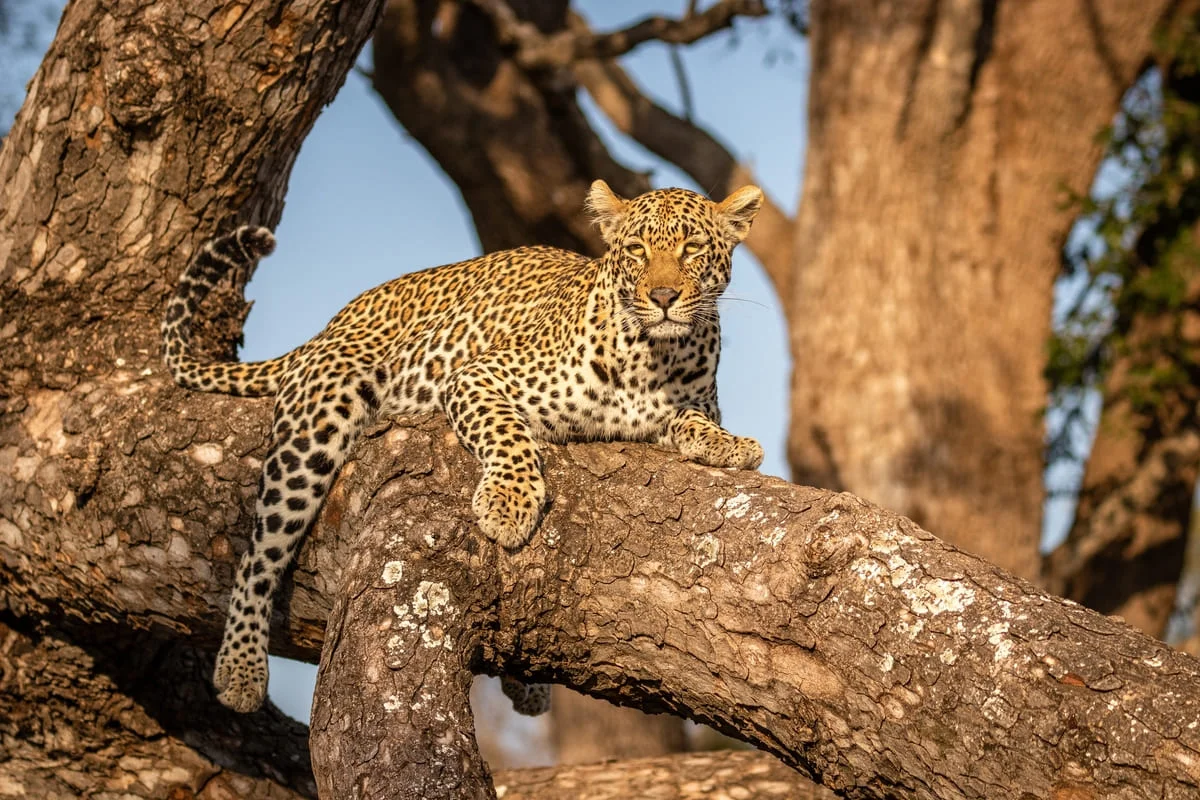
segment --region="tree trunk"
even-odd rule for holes
[[[1200,392],[1195,383],[1182,383],[1150,407],[1133,400],[1146,375],[1134,372],[1152,355],[1142,351],[1136,355],[1119,357],[1103,383],[1105,403],[1084,476],[1076,516],[1067,538],[1046,560],[1044,579],[1047,589],[1107,614],[1117,614],[1151,636],[1163,638],[1176,598],[1176,587],[1184,557],[1195,489],[1200,471],[1200,419],[1196,418]],[[1136,350],[1179,327],[1180,320],[1174,313],[1134,320],[1128,335],[1129,346]],[[1183,330],[1200,335],[1200,313],[1193,310],[1183,312]],[[1181,343],[1190,350],[1200,346],[1200,340]],[[1200,301],[1199,282],[1193,296]]]
[[[792,292],[788,300],[794,368],[790,457],[797,482],[849,489],[908,515],[950,540],[1026,578],[1038,574],[1043,462],[1044,352],[1049,333],[1051,292],[1072,214],[1061,206],[1060,187],[1085,192],[1102,152],[1095,135],[1111,120],[1120,97],[1149,53],[1151,32],[1168,3],[1056,0],[1023,4],[989,2],[876,4],[846,0],[813,4],[808,164],[798,222]]]
[[[222,527],[247,518],[253,480],[230,481],[196,468],[232,452],[235,460],[261,448],[267,430],[260,405],[169,418],[187,401],[162,375],[157,331],[163,302],[195,244],[235,217],[272,225],[278,218],[293,157],[319,111],[335,94],[377,16],[377,0],[278,4],[264,0],[233,6],[221,2],[153,3],[146,0],[76,1],[68,9],[0,154],[0,573],[0,614],[4,614],[0,672],[0,793],[49,798],[83,796],[166,797],[175,786],[204,798],[313,796],[303,728],[273,710],[243,719],[222,711],[208,688],[211,655],[190,650],[213,634],[187,635],[198,615],[219,616],[231,568],[231,541],[218,533],[195,550],[185,535],[187,526]],[[226,290],[206,330],[230,356],[246,306]],[[199,450],[187,446],[196,434],[212,443]]]
[[[210,656],[181,643],[157,642],[125,632],[119,662],[113,649],[93,653],[52,635],[30,635],[0,624],[0,796],[55,800],[111,793],[126,798],[165,798],[173,786],[205,799],[248,797],[278,800],[317,796],[307,759],[306,728],[271,708],[252,716],[237,715],[220,706],[206,684]]]

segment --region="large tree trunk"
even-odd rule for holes
[[[1149,405],[1134,400],[1145,383],[1147,362],[1162,360],[1140,348],[1186,331],[1192,339],[1178,339],[1181,347],[1193,350],[1200,346],[1200,312],[1193,310],[1134,319],[1125,343],[1137,353],[1128,353],[1115,360],[1103,384],[1105,402],[1084,477],[1076,516],[1067,538],[1045,561],[1044,579],[1047,589],[1108,614],[1117,614],[1152,636],[1163,638],[1176,598],[1176,588],[1184,558],[1197,479],[1200,474],[1200,420],[1197,416],[1200,389],[1193,376]],[[1191,296],[1200,301],[1200,285],[1197,281]]]
[[[908,515],[951,540],[1025,577],[1036,576],[1042,504],[1044,365],[1053,284],[1072,214],[1061,205],[1061,186],[1084,194],[1102,151],[1095,135],[1111,120],[1120,97],[1149,53],[1151,32],[1168,2],[1055,0],[1021,4],[983,1],[886,4],[842,0],[812,5],[812,60],[807,167],[798,223],[789,311],[794,369],[790,456],[798,482],[849,489]]]

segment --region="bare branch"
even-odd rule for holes
[[[683,112],[683,119],[689,123],[693,123],[694,111],[693,98],[689,81],[683,60],[678,47],[671,47],[669,50],[670,60],[680,94],[680,101]]]
[[[563,31],[547,36],[540,33],[533,25],[520,20],[504,0],[469,0],[490,16],[495,26],[500,42],[517,47],[515,61],[525,69],[564,68],[581,59],[595,58],[604,59],[615,58],[646,42],[657,41],[672,44],[689,44],[727,27],[739,16],[760,17],[769,13],[762,0],[722,0],[700,13],[689,13],[679,20],[657,16],[648,17],[623,30],[599,34],[588,31]]]

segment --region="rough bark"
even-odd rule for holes
[[[1151,33],[1168,3],[1058,0],[1025,4],[989,2],[877,4],[846,0],[810,6],[812,62],[807,167],[797,226],[789,310],[794,367],[790,459],[798,482],[846,488],[910,516],[941,535],[1025,577],[1036,576],[1042,504],[1042,410],[1047,398],[1042,372],[1050,319],[1051,289],[1072,215],[1061,203],[1061,186],[1084,194],[1102,152],[1095,135],[1111,120],[1121,95],[1150,52]]]
[[[226,587],[212,585],[214,565],[227,576],[231,542],[219,535],[206,540],[212,549],[193,551],[178,529],[189,512],[231,521],[243,515],[250,486],[202,475],[187,467],[237,444],[240,456],[262,447],[266,429],[257,410],[189,418],[185,409],[171,425],[161,413],[178,404],[160,372],[157,330],[162,301],[195,244],[234,218],[273,224],[278,218],[292,160],[319,110],[332,98],[374,23],[378,1],[222,4],[221,2],[77,1],[70,5],[0,154],[0,557],[0,611],[7,625],[0,693],[4,787],[34,797],[104,795],[162,797],[178,789],[209,798],[241,796],[284,797],[313,787],[304,759],[304,731],[275,712],[238,720],[219,712],[207,690],[208,658],[179,643],[196,615],[215,615]],[[213,351],[231,355],[245,307],[227,291],[207,327],[221,342]],[[203,452],[186,448],[199,429],[215,444]],[[175,617],[189,591],[209,596]],[[184,577],[184,586],[154,585],[159,578]],[[183,563],[182,577],[167,566]]]
[[[279,800],[316,796],[307,756],[307,729],[272,708],[246,718],[219,706],[207,684],[208,658],[182,643],[155,642],[126,632],[121,660],[114,663],[112,650],[94,653],[53,635],[29,635],[0,623],[0,758],[0,796],[55,800],[79,797],[163,798],[183,790],[202,800],[222,800],[245,797]]]
[[[546,474],[557,498],[532,546],[508,555],[481,543],[471,521],[468,492],[478,470],[437,419],[386,430],[359,454],[352,477],[339,483],[338,517],[324,519],[321,550],[354,537],[327,637],[314,707],[313,748],[318,785],[335,797],[371,787],[415,786],[424,798],[488,796],[487,773],[467,732],[469,676],[479,670],[556,681],[647,710],[680,712],[759,746],[850,797],[1042,797],[1072,790],[1080,797],[1188,797],[1200,789],[1200,731],[1189,726],[1200,712],[1200,663],[1113,620],[1042,593],[977,558],[950,548],[906,520],[848,495],[798,487],[757,474],[701,469],[660,450],[632,445],[571,446],[552,450]]]

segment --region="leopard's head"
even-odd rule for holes
[[[755,186],[744,186],[719,203],[693,192],[676,188],[651,191],[627,200],[616,195],[603,180],[594,181],[587,202],[608,248],[606,258],[615,268],[620,313],[653,339],[675,339],[687,336],[697,325],[717,320],[716,300],[729,284],[732,249],[746,237],[763,200],[763,192]]]

